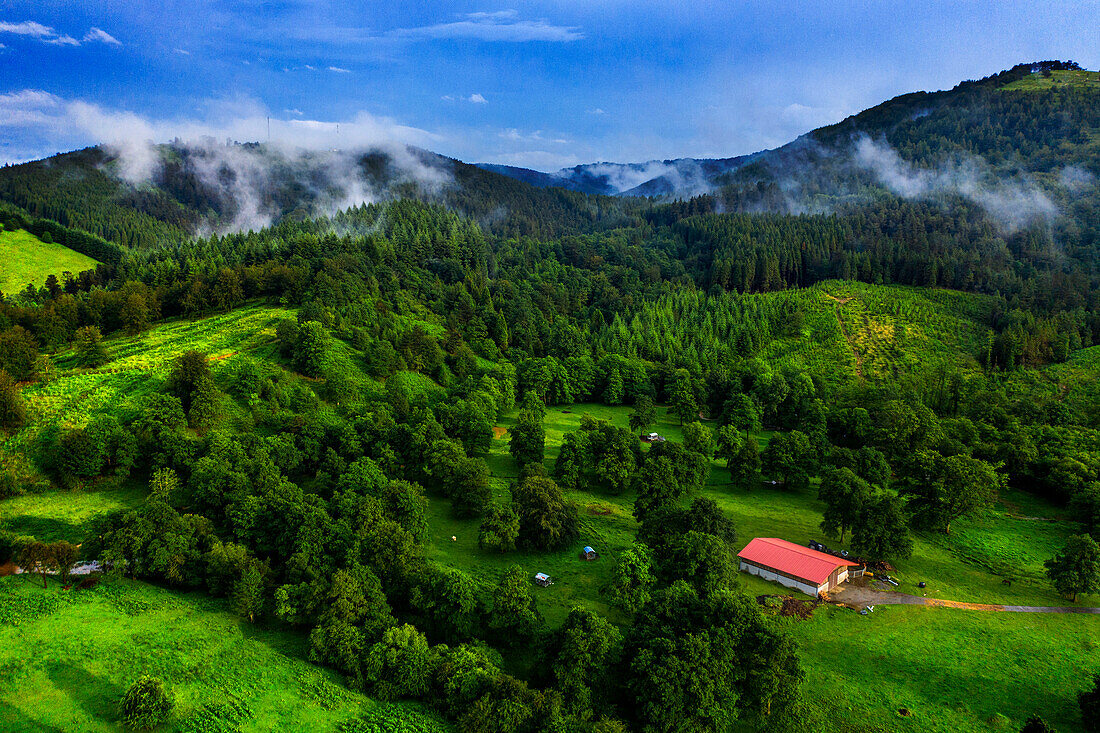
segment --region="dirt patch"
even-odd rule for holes
[[[601,516],[611,516],[614,512],[614,508],[607,504],[588,504],[586,508],[589,514]]]
[[[783,617],[798,618],[804,620],[809,619],[820,602],[816,599],[805,600],[797,599],[792,596],[774,595],[757,595],[756,600],[758,604],[767,608],[776,609],[779,615]]]
[[[507,428],[499,426],[493,426],[492,430],[495,439],[500,439],[504,437],[508,432]]]

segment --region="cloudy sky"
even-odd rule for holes
[[[594,0],[392,3],[303,0],[0,0],[0,162],[22,161],[93,143],[210,135],[248,140],[271,138],[305,145],[350,147],[382,140],[408,142],[469,161],[499,162],[548,170],[584,162],[732,156],[771,147],[903,92],[945,88],[1025,61],[1058,58],[1100,68],[1100,2],[958,1],[785,2]]]

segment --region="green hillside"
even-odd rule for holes
[[[759,357],[773,363],[788,363],[816,374],[883,380],[940,367],[978,369],[976,358],[987,338],[991,299],[952,291],[870,285],[844,281],[826,281],[793,295],[781,294],[759,296],[767,298],[792,298],[805,315],[803,334],[798,339],[778,341],[764,350]]]
[[[63,352],[56,357],[56,369],[49,379],[25,387],[22,392],[30,418],[27,425],[0,442],[0,460],[26,482],[33,483],[44,480],[35,465],[48,460],[47,453],[59,430],[85,427],[93,416],[109,413],[122,416],[131,415],[142,399],[161,388],[174,359],[188,349],[201,349],[219,366],[239,353],[270,352],[275,322],[289,313],[286,309],[259,306],[239,309],[227,314],[194,321],[180,320],[159,325],[137,336],[107,339],[106,348],[111,360],[101,367],[90,369],[77,366],[70,352]],[[231,420],[234,413],[230,410],[225,419]]]
[[[120,730],[116,700],[140,674],[151,674],[163,679],[177,706],[169,722],[157,730],[202,733],[213,731],[342,730],[391,730],[385,726],[400,723],[411,733],[443,733],[451,728],[416,706],[383,704],[347,689],[336,676],[308,663],[303,637],[283,631],[245,626],[219,602],[195,593],[177,593],[138,582],[116,581],[88,590],[46,590],[26,576],[0,577],[0,729],[12,733],[30,733],[47,730],[101,732]]]
[[[82,271],[95,269],[98,261],[54,242],[44,242],[25,230],[7,231],[0,228],[0,291],[11,296],[31,285],[41,287],[49,275],[56,275],[60,280],[63,273],[68,272],[74,275]]]
[[[1048,73],[1036,72],[1011,82],[1001,88],[1006,91],[1031,91],[1069,87],[1100,87],[1100,72],[1081,69],[1067,69],[1065,70],[1053,70]]]

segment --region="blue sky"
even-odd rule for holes
[[[409,142],[469,161],[499,162],[548,170],[584,162],[732,156],[774,146],[900,93],[943,88],[1029,60],[1072,59],[1093,70],[1100,67],[1100,2],[925,2],[627,2],[623,1],[370,3],[301,1],[0,0],[0,161],[26,160],[95,142],[211,135],[246,140],[265,139],[267,116],[272,118],[272,138],[310,146],[345,147],[385,140]]]

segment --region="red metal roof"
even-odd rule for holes
[[[859,564],[835,556],[777,538],[754,538],[745,548],[738,553],[739,558],[777,570],[818,585],[825,582],[836,568],[842,566],[853,566]]]

